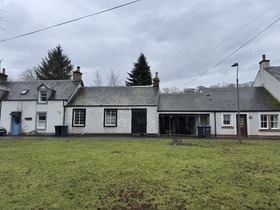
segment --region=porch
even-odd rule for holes
[[[197,126],[209,125],[209,114],[160,114],[159,117],[159,133],[162,135],[189,135],[193,136],[197,135]]]

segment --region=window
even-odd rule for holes
[[[73,126],[80,127],[84,127],[85,125],[85,120],[86,110],[84,109],[74,109],[73,112],[73,123],[72,121]]]
[[[104,115],[104,126],[107,127],[116,127],[117,125],[117,110],[115,109],[105,109],[104,112],[105,112]]]
[[[37,129],[46,129],[46,113],[37,113]]]
[[[260,128],[263,129],[279,129],[279,115],[277,114],[261,114],[260,117]]]
[[[271,129],[278,129],[279,127],[278,115],[276,114],[272,114],[274,115],[270,115],[270,121]]]
[[[223,126],[231,126],[231,114],[223,114]]]
[[[39,93],[39,102],[42,103],[46,103],[47,101],[47,91],[45,90],[40,90]]]
[[[260,119],[261,126],[259,126],[263,129],[268,129],[268,115],[264,114],[261,114],[260,118],[261,120]]]

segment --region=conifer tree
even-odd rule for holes
[[[71,79],[71,75],[73,68],[73,64],[72,66],[71,61],[66,54],[63,53],[63,50],[60,45],[53,49],[48,51],[48,53],[47,57],[43,58],[41,64],[36,67],[35,70],[37,77],[40,80],[66,80]]]
[[[131,72],[132,73],[128,73],[129,77],[125,83],[126,83],[126,86],[139,86],[152,85],[152,77],[150,69],[150,65],[149,67],[147,60],[146,62],[146,58],[142,52],[138,58],[137,62],[134,63],[134,66]]]

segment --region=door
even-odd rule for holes
[[[21,132],[21,113],[19,112],[15,112],[13,113],[12,111],[11,116],[11,135],[19,135]]]
[[[145,109],[132,109],[132,134],[146,134],[147,130],[147,110]]]
[[[245,114],[240,114],[240,129],[241,137],[246,137],[248,136],[247,131],[247,115]],[[238,122],[238,114],[237,116],[236,114],[237,121]],[[237,127],[238,129],[238,123],[237,124],[236,128]]]

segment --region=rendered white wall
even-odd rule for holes
[[[260,114],[278,114],[280,117],[280,112],[242,112],[239,114],[246,114],[247,118],[247,132],[248,136],[280,136],[280,129],[268,130],[264,129],[260,129]],[[223,126],[223,114],[231,114],[229,113],[218,113],[216,114],[217,120],[217,135],[231,135],[235,136],[237,135],[236,128],[236,124],[237,116],[236,118],[237,113],[231,113],[233,118],[232,119],[232,126],[226,127],[228,126]]]
[[[158,134],[158,120],[157,107],[131,107],[127,108],[123,107],[83,107],[76,108],[70,107],[66,107],[66,123],[69,127],[69,133],[78,134],[113,134],[117,133],[122,134],[131,134],[131,129],[132,109],[147,109],[147,134]],[[73,127],[72,125],[73,109],[86,109],[86,123],[85,127]],[[117,127],[104,127],[104,109],[117,109]]]
[[[12,116],[9,114],[12,112],[21,112],[22,117],[21,118],[21,131],[28,134],[31,131],[36,130],[40,133],[51,134],[56,132],[54,126],[63,124],[63,112],[64,110],[63,105],[63,101],[49,101],[45,104],[38,104],[34,101],[2,101],[1,117],[0,121],[0,125],[6,128],[8,134],[11,130],[11,122]],[[36,116],[37,112],[46,112],[47,116],[46,129],[44,130],[40,130],[36,129]],[[33,118],[30,120],[26,120],[26,118]]]

